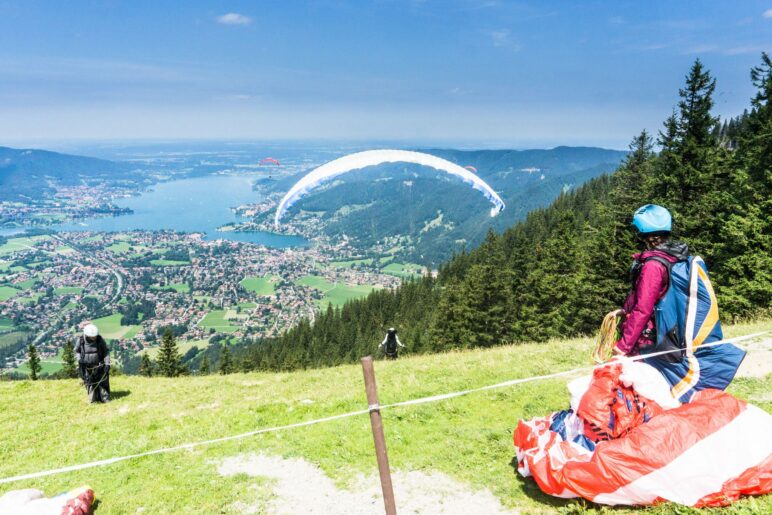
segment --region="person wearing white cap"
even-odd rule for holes
[[[109,350],[104,339],[100,334],[96,325],[89,323],[84,329],[75,348],[76,356],[79,367],[79,374],[86,387],[90,403],[97,402],[110,402],[110,394],[109,377],[110,363]]]

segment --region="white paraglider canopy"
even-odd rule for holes
[[[494,206],[489,213],[493,217],[505,208],[505,204],[496,192],[484,181],[480,177],[469,170],[439,157],[424,153],[412,151],[383,149],[366,151],[350,154],[327,163],[313,170],[298,181],[287,193],[282,199],[277,208],[274,221],[277,228],[282,217],[295,202],[320,185],[340,175],[356,170],[385,163],[403,162],[421,165],[429,167],[452,174],[482,193]]]

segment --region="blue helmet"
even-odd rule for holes
[[[672,224],[672,218],[670,212],[666,209],[660,206],[651,204],[648,204],[641,207],[634,213],[632,225],[636,227],[640,234],[663,232],[671,232]]]

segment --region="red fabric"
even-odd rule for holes
[[[739,499],[741,495],[763,495],[772,491],[772,454],[766,460],[757,466],[748,469],[738,477],[723,483],[721,491],[706,496],[700,499],[695,507],[719,507],[728,505]]]
[[[582,398],[577,409],[577,414],[585,423],[585,436],[596,442],[604,440],[615,439],[625,435],[633,429],[663,412],[662,408],[655,402],[638,395],[632,388],[627,387],[620,383],[619,379],[622,369],[621,365],[615,365],[595,369],[589,388]]]
[[[581,496],[588,500],[605,504],[649,505],[668,501],[681,502],[682,485],[693,493],[701,490],[706,493],[686,504],[693,506],[721,506],[733,502],[741,495],[762,495],[772,491],[772,456],[759,448],[759,460],[738,473],[726,472],[724,482],[717,489],[714,482],[717,471],[724,471],[720,464],[733,459],[737,446],[754,445],[749,439],[749,431],[756,430],[759,441],[768,437],[769,422],[745,422],[741,425],[732,425],[730,430],[739,438],[718,445],[718,440],[709,437],[727,429],[746,410],[747,404],[719,390],[704,390],[697,393],[692,402],[659,414],[649,422],[639,426],[622,438],[599,443],[593,453],[581,449],[575,444],[561,440],[557,434],[544,428],[543,424],[520,421],[514,439],[518,457],[518,471],[528,471],[546,494],[562,497]],[[655,483],[645,479],[683,457],[697,445],[700,454],[720,465],[711,470],[692,469],[683,460],[678,468],[672,468]]]
[[[616,343],[617,348],[627,354],[635,353],[638,347],[647,345],[651,342],[641,335],[646,328],[654,330],[654,307],[666,292],[668,287],[668,270],[663,264],[657,261],[651,260],[644,263],[634,289],[628,296],[623,306],[626,316],[622,323],[622,336]],[[678,259],[672,255],[659,250],[647,250],[641,254],[637,254],[632,257],[637,260],[643,260],[655,256],[666,259],[672,263],[676,263]]]

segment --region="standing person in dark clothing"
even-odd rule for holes
[[[379,346],[383,348],[388,359],[395,360],[398,356],[398,347],[405,347],[400,341],[397,335],[397,332],[395,328],[389,328],[388,332],[384,339]]]
[[[110,402],[109,372],[110,366],[109,350],[105,341],[94,324],[88,324],[84,329],[83,334],[79,339],[75,349],[80,376],[86,387],[90,403],[97,402]]]

